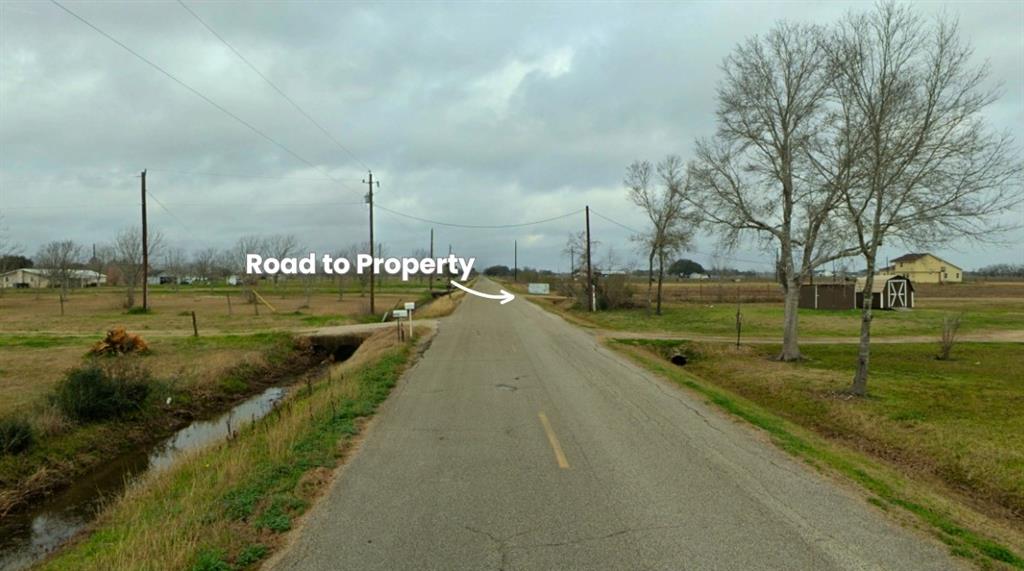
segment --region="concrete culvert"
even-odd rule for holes
[[[670,362],[678,366],[685,366],[688,361],[687,357],[681,353],[674,353],[670,358]]]
[[[319,355],[329,358],[334,362],[342,362],[347,360],[354,354],[365,339],[363,336],[353,335],[319,335],[311,338],[314,351]]]

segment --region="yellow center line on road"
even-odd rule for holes
[[[539,412],[538,415],[558,464],[561,469],[568,469],[570,466],[566,458],[559,441],[547,417],[544,412]]]

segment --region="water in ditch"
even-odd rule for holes
[[[14,571],[26,568],[42,559],[69,540],[92,521],[107,501],[116,497],[129,485],[147,471],[164,469],[171,465],[184,453],[225,439],[229,433],[269,413],[285,394],[285,388],[272,387],[240,404],[215,419],[194,422],[163,441],[125,454],[80,477],[70,486],[53,495],[41,500],[29,510],[0,518],[0,571]]]

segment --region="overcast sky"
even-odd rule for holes
[[[186,4],[331,133],[355,158],[337,147],[176,2],[73,2],[71,9],[317,167],[310,166],[251,131],[49,2],[0,2],[0,204],[8,231],[30,255],[47,240],[72,239],[87,245],[109,241],[119,228],[138,224],[139,171],[147,167],[150,191],[167,209],[150,202],[150,224],[180,247],[228,246],[243,234],[295,233],[310,250],[331,251],[367,239],[367,208],[362,203],[367,165],[381,181],[377,202],[383,207],[429,219],[466,224],[515,224],[575,212],[588,203],[596,212],[631,227],[643,227],[643,215],[628,202],[621,181],[625,166],[635,159],[653,160],[672,152],[689,158],[695,138],[714,134],[715,87],[720,62],[743,38],[765,32],[777,18],[829,24],[850,9],[867,10],[871,4],[746,2],[655,4],[513,4],[200,3],[190,0]],[[919,11],[957,15],[980,63],[987,59],[1004,95],[988,112],[990,122],[1024,142],[1024,3],[1020,2],[920,3]],[[519,240],[519,264],[565,270],[569,261],[561,254],[568,232],[583,229],[583,213],[552,222],[509,230],[461,229],[435,225],[437,251],[480,257],[479,264],[512,263],[513,240]],[[376,232],[389,254],[405,255],[427,246],[431,225],[377,210]],[[1024,263],[1024,233],[1016,232],[1002,246],[961,244],[935,252],[969,269],[996,262]],[[591,223],[603,257],[611,244],[621,264],[636,258],[629,231],[595,215]],[[729,266],[770,269],[770,257],[752,247],[733,253]],[[689,256],[708,264],[715,249],[714,237],[702,236]],[[1024,221],[1024,209],[1006,214],[1013,221]],[[904,251],[891,245],[884,255],[895,257]]]

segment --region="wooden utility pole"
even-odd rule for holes
[[[570,245],[570,261],[569,276],[574,279],[574,247]]]
[[[146,185],[146,170],[144,169],[141,174],[141,204],[142,226],[142,301],[142,308],[144,312],[148,310],[148,271],[149,267],[148,254],[148,235],[147,216]]]
[[[517,270],[518,272],[517,249],[517,240],[514,240],[514,265],[513,270],[514,282],[518,282],[518,277]]]
[[[590,216],[589,205],[587,205],[585,210],[586,214],[586,240],[587,284],[588,307],[590,312],[595,312],[594,290],[591,256],[591,244],[590,221]]]
[[[429,252],[430,258],[434,259],[434,230],[435,229],[431,228],[430,233],[430,245]],[[432,272],[429,276],[429,290],[432,294],[433,288],[434,275]]]
[[[369,205],[369,252],[372,260],[374,256],[374,228],[373,217],[374,213],[373,200],[373,191],[375,182],[379,189],[379,180],[374,182],[372,171],[368,171],[368,180],[364,178],[363,183],[368,184],[369,190],[366,199]],[[370,313],[375,315],[375,297],[374,276],[373,267],[371,267],[369,287],[370,291]]]

